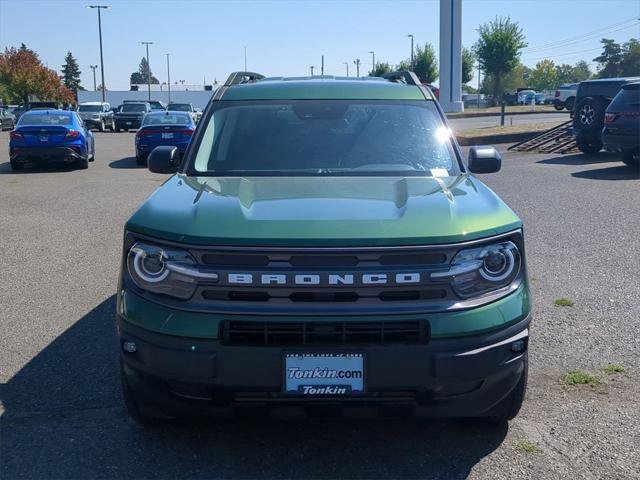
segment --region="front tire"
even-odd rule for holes
[[[603,147],[603,143],[600,139],[596,138],[591,138],[580,136],[579,135],[576,139],[577,146],[580,151],[586,154],[595,154],[599,152]]]
[[[514,419],[520,411],[524,401],[528,380],[528,355],[526,352],[523,361],[523,370],[518,383],[509,395],[496,406],[490,413],[490,414],[482,419],[486,422],[492,424],[501,424]]]
[[[565,105],[559,104],[554,104],[554,109],[558,111],[560,111],[564,109],[565,107]]]
[[[565,101],[564,105],[567,110],[568,111],[572,111],[574,106],[575,101],[575,97],[568,97]]]
[[[88,157],[84,158],[77,160],[76,164],[76,168],[81,170],[88,169]]]

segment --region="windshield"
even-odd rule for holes
[[[169,104],[167,108],[167,110],[172,111],[185,111],[190,112],[192,109],[190,104]]]
[[[145,112],[146,108],[145,104],[126,103],[128,104],[123,104],[120,111],[123,112]]]
[[[80,112],[101,112],[102,110],[102,106],[100,105],[79,105],[78,110]]]
[[[194,174],[229,175],[332,175],[386,175],[390,174],[446,176],[459,174],[457,161],[452,149],[449,130],[445,127],[433,102],[340,100],[332,101],[301,100],[282,102],[219,102],[221,106],[208,120],[204,134],[200,140],[192,170]]]
[[[21,116],[19,123],[21,126],[30,125],[61,125],[65,126],[72,125],[71,115],[67,114],[44,114],[26,113]]]
[[[144,126],[151,125],[187,125],[191,124],[191,119],[188,114],[172,113],[158,113],[156,114],[148,114],[144,117],[143,124]]]

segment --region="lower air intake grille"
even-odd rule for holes
[[[426,343],[428,339],[427,324],[423,321],[391,321],[385,322],[377,321],[355,322],[250,322],[228,321],[221,324],[220,338],[224,343],[240,345],[271,345],[275,346],[290,345],[325,345],[348,344]]]

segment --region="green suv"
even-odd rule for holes
[[[151,172],[172,174],[126,223],[117,308],[124,399],[130,415],[141,421],[205,414],[226,415],[245,408],[271,412],[281,409],[310,414],[330,407],[348,415],[359,412],[445,417],[481,417],[503,422],[516,416],[525,395],[531,301],[526,271],[522,222],[506,204],[473,174],[499,171],[502,159],[492,147],[473,147],[465,164],[435,96],[410,72],[395,72],[383,78],[266,78],[250,72],[236,72],[215,93],[183,158],[175,147],[157,147],[147,160]]]

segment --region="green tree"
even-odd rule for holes
[[[6,48],[4,53],[0,53],[0,81],[1,89],[10,102],[29,102],[29,96],[33,95],[42,100],[75,103],[74,93],[64,85],[56,72],[44,66],[36,53],[29,49],[23,44],[19,49],[13,48]]]
[[[414,64],[412,68],[410,59],[403,60],[396,66],[397,70],[412,70],[418,77],[422,83],[433,83],[439,77],[437,56],[434,48],[430,43],[426,43],[422,48],[419,44],[416,47],[414,57]]]
[[[592,60],[599,63],[598,75],[600,78],[615,77],[620,76],[621,66],[620,67],[623,57],[623,52],[621,46],[612,39],[603,38],[601,41],[603,48],[602,54]]]
[[[473,70],[474,68],[475,56],[471,49],[464,47],[462,49],[462,85],[466,84],[472,80],[473,76]]]
[[[429,43],[425,43],[424,47],[416,46],[416,50],[414,56],[414,71],[422,83],[432,84],[439,76],[437,55],[433,46]]]
[[[640,74],[640,41],[632,37],[629,41],[624,44],[622,48],[623,53],[623,57],[620,64],[620,75],[625,76],[634,76]]]
[[[505,18],[500,17],[487,24],[480,25],[478,29],[479,39],[474,45],[473,50],[479,62],[481,69],[491,81],[490,90],[496,98],[501,98],[504,92],[504,77],[515,69],[519,64],[521,50],[527,46],[522,30],[516,22],[512,22],[509,17]]]
[[[580,82],[589,79],[593,74],[591,71],[587,62],[583,60],[577,62],[574,66],[572,70],[572,77],[571,82]]]
[[[154,84],[160,84],[159,80],[155,77],[148,66],[147,62],[146,57],[142,57],[139,66],[138,71],[132,73],[130,77],[130,85],[141,84],[145,84],[149,83]],[[150,77],[150,82],[147,81],[148,74]]]
[[[375,68],[371,71],[369,73],[370,76],[379,77],[383,76],[383,75],[391,72],[392,70],[388,62],[376,62]]]
[[[530,82],[531,87],[538,91],[555,89],[558,84],[558,79],[556,67],[553,61],[545,58],[537,63],[535,69],[532,70],[530,77]]]
[[[80,90],[84,90],[79,83],[81,82],[80,77],[81,72],[77,61],[74,57],[70,51],[68,51],[65,57],[65,62],[62,68],[62,78],[64,85],[73,91]]]

